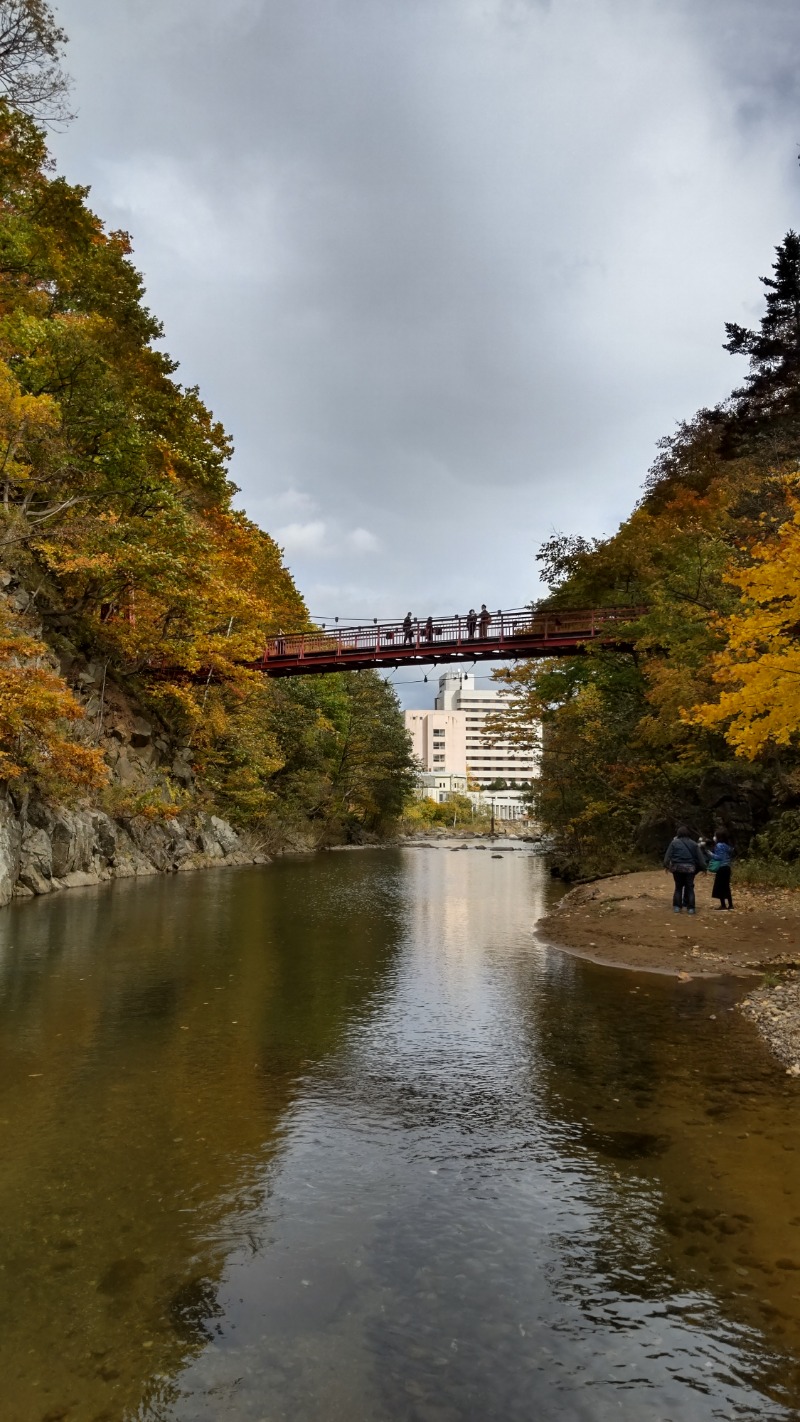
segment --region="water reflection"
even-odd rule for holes
[[[549,886],[532,855],[411,850],[352,854],[63,896],[10,911],[0,921],[0,1132],[0,1247],[4,1261],[0,1353],[9,1421],[300,1419],[304,1422],[597,1419],[794,1418],[800,1405],[800,1183],[796,1166],[798,1085],[778,1073],[732,1007],[732,987],[630,977],[568,958],[537,941],[534,926]]]
[[[0,1258],[0,1358],[5,1418],[135,1416],[143,1395],[164,1393],[164,1384],[210,1336],[218,1336],[221,1310],[216,1297],[221,1271],[232,1250],[243,1249],[252,1257],[262,1249],[271,1160],[281,1144],[281,1120],[310,1066],[336,1046],[350,1010],[358,1009],[379,979],[398,936],[398,915],[386,890],[378,929],[360,901],[356,873],[349,916],[322,921],[315,901],[299,909],[280,891],[280,876],[244,870],[67,895],[11,910],[2,917],[3,951],[0,978]]]
[[[532,1040],[546,1039],[549,1049],[537,1079],[549,1113],[579,1126],[565,1147],[599,1173],[606,1204],[604,1228],[593,1249],[589,1275],[602,1278],[606,1310],[617,1295],[635,1302],[666,1300],[688,1330],[708,1377],[702,1391],[734,1397],[743,1384],[756,1384],[765,1397],[794,1413],[800,1393],[800,1225],[796,1155],[800,1144],[797,1085],[787,1080],[733,1008],[739,984],[698,982],[680,987],[655,977],[625,978],[593,965],[562,958],[556,983],[548,979],[527,996]],[[705,1359],[696,1334],[710,1329]]]

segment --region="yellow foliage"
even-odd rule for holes
[[[114,818],[143,820],[151,822],[161,822],[177,818],[188,805],[191,798],[186,791],[179,790],[173,785],[158,785],[142,791],[124,785],[117,784],[106,787],[100,802],[105,812]]]
[[[24,393],[5,360],[0,360],[0,480],[3,490],[3,507],[8,510],[10,496],[13,492],[15,503],[30,497],[37,480],[36,464],[40,462],[46,442],[58,427],[59,411],[56,403],[49,395],[36,395]]]
[[[63,530],[59,539],[37,539],[36,550],[69,593],[94,610],[96,636],[119,661],[142,672],[149,666],[193,673],[205,669],[236,678],[238,663],[260,657],[266,637],[283,625],[293,629],[307,624],[305,608],[284,568],[274,541],[238,512],[223,509],[196,511],[177,503],[163,507],[158,518],[130,518],[123,522],[111,516],[94,517],[90,522],[77,517]]]
[[[645,696],[648,709],[640,719],[635,732],[634,745],[646,755],[668,755],[675,765],[704,764],[707,748],[687,717],[687,710],[696,705],[699,697],[712,694],[713,680],[708,662],[699,668],[676,657],[671,658],[653,656],[645,665],[643,672],[646,689]]]
[[[800,733],[800,501],[794,496],[789,501],[794,516],[780,527],[775,538],[753,547],[751,565],[729,572],[727,580],[741,593],[741,604],[722,624],[726,637],[726,647],[713,658],[713,678],[723,689],[717,701],[697,706],[689,719],[696,725],[723,731],[738,755],[753,760],[771,746],[789,746]]]
[[[98,788],[106,782],[107,772],[101,753],[97,750],[80,744],[68,734],[69,725],[83,720],[84,711],[60,676],[48,665],[46,645],[22,629],[4,610],[0,615],[0,779],[13,781],[29,771],[45,793],[60,796],[83,789]]]

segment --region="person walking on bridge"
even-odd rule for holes
[[[474,608],[470,608],[466,620],[468,640],[474,640],[478,621],[477,615]]]
[[[673,911],[679,914],[684,906],[690,915],[695,914],[695,898],[694,881],[696,872],[707,872],[707,863],[703,852],[696,841],[691,837],[689,829],[683,826],[677,829],[675,836],[668,847],[664,859],[664,868],[674,875]]]
[[[483,641],[487,638],[490,625],[492,620],[492,616],[487,609],[485,602],[481,607],[481,611],[478,619],[480,631],[480,637]]]
[[[409,611],[403,621],[404,645],[410,646],[413,645],[413,620],[411,612]]]

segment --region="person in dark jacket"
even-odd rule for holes
[[[734,851],[728,840],[726,832],[720,831],[715,835],[711,856],[710,867],[715,869],[715,875],[712,890],[712,897],[719,900],[718,908],[733,910],[731,891],[732,862],[734,855]]]
[[[474,640],[478,621],[477,615],[474,608],[470,608],[469,612],[466,619],[468,638],[470,640]]]
[[[403,621],[404,645],[413,645],[413,621],[411,612],[409,611]]]
[[[675,886],[673,897],[673,911],[680,914],[682,907],[686,907],[689,914],[695,914],[695,902],[694,879],[697,872],[707,872],[707,863],[702,851],[697,843],[691,836],[688,828],[682,826],[677,830],[676,835],[668,847],[664,859],[664,869],[672,872]]]

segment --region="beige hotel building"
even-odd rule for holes
[[[476,688],[474,675],[450,670],[441,676],[433,710],[406,710],[404,723],[411,735],[414,753],[424,771],[443,774],[466,775],[470,782],[483,789],[500,778],[526,788],[538,775],[538,752],[503,743],[495,746],[485,738],[484,725],[486,717],[497,711],[504,695],[502,688],[491,685],[481,689]],[[493,792],[493,797],[521,804],[521,790]]]

